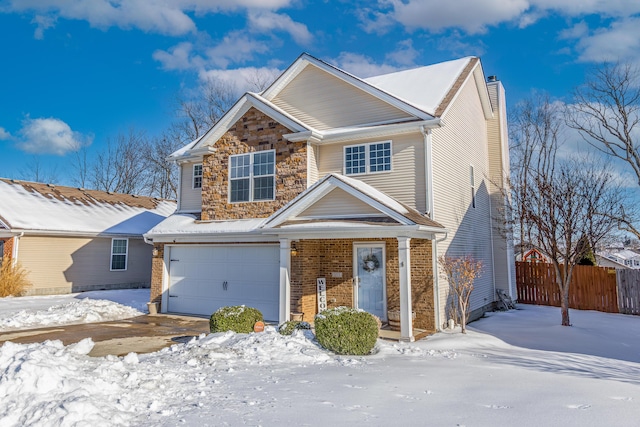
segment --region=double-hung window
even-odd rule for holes
[[[193,167],[193,189],[197,189],[202,187],[202,183],[203,171],[202,164],[195,164]]]
[[[346,175],[351,175],[371,173],[391,171],[391,141],[379,142],[348,146],[344,147],[344,171]]]
[[[125,270],[127,269],[128,247],[128,239],[117,239],[112,239],[111,256],[111,271]]]
[[[230,156],[230,202],[268,201],[274,200],[275,190],[275,150],[271,150]]]

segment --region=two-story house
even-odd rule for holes
[[[386,321],[388,310],[400,311],[401,339],[414,340],[414,328],[436,331],[448,320],[448,285],[439,272],[438,255],[471,255],[484,262],[484,272],[475,284],[471,308],[479,313],[492,306],[498,287],[513,295],[513,253],[510,240],[498,230],[506,201],[501,190],[509,171],[504,89],[494,77],[486,81],[479,58],[473,57],[362,79],[304,53],[263,93],[246,93],[207,134],[171,155],[182,171],[177,212],[146,234],[155,244],[151,299],[161,304],[161,311],[209,315],[221,306],[243,304],[261,309],[266,320],[285,321],[293,311],[301,313],[310,322],[321,307],[350,306],[366,310]]]

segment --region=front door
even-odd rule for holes
[[[356,243],[354,246],[354,284],[356,288],[354,291],[355,306],[378,317],[383,321],[386,321],[386,293],[385,289],[386,285],[385,264],[385,248],[384,244],[376,243]]]

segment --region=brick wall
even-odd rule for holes
[[[154,243],[154,250],[157,250],[157,255],[153,255],[152,260],[152,271],[150,297],[150,302],[154,302],[161,303],[162,291],[163,260],[164,256],[164,243]]]
[[[3,248],[3,252],[4,253],[0,254],[0,258],[5,259],[11,259],[12,257],[13,246],[14,242],[14,238],[2,238],[0,240],[4,242]]]
[[[317,311],[316,278],[325,276],[327,283],[327,291],[328,307],[347,306],[352,307],[354,299],[353,290],[353,239],[328,239],[326,240],[304,240],[295,243],[298,254],[291,258],[291,311],[304,313],[304,321],[312,321]],[[431,242],[430,240],[411,239],[412,298],[413,309],[416,313],[414,327],[435,332],[433,280]],[[399,279],[397,239],[357,239],[356,241],[384,242],[386,246],[386,255],[387,309],[399,308]],[[341,278],[332,277],[333,272],[342,274]]]
[[[202,220],[211,220],[250,218],[261,218],[269,216],[306,189],[307,181],[307,155],[305,142],[288,142],[281,136],[292,131],[252,107],[247,113],[230,128],[228,132],[215,143],[216,152],[203,158],[202,207]],[[229,175],[229,155],[268,150],[276,150],[275,200],[271,201],[228,203]]]

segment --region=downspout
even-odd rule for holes
[[[448,232],[445,232],[444,236],[439,239],[433,240],[432,250],[433,258],[433,267],[434,275],[433,273],[434,281],[434,302],[436,318],[436,331],[442,331],[440,320],[441,308],[440,303],[439,280],[438,257],[438,250],[437,245],[448,238]]]
[[[432,171],[432,130],[429,128],[425,128],[425,126],[421,126],[420,129],[424,142],[424,153],[425,175],[425,213],[428,214],[430,219],[434,219],[433,208],[433,194]]]
[[[15,236],[14,235],[14,240],[12,250],[12,263],[15,267],[18,261],[18,247],[20,238],[24,236],[24,232],[21,232],[21,233]]]

